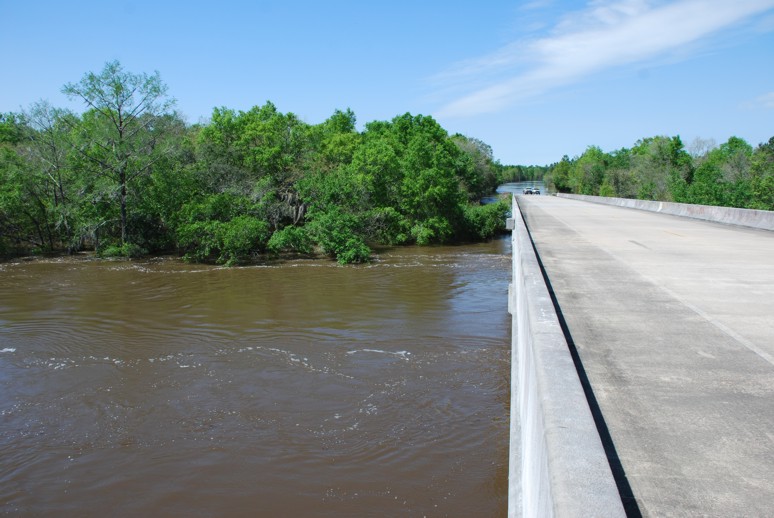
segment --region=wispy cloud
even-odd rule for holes
[[[591,0],[583,11],[570,13],[556,23],[549,35],[512,43],[486,56],[460,63],[437,77],[439,81],[454,85],[464,92],[443,106],[436,115],[440,117],[461,117],[496,111],[528,97],[533,97],[555,87],[571,84],[597,72],[619,66],[639,63],[675,53],[713,34],[774,8],[774,0],[678,0],[666,2],[643,0]]]
[[[769,109],[774,109],[774,92],[770,92],[758,97],[756,100],[758,105],[764,108]]]

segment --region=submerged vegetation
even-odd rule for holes
[[[247,262],[262,254],[309,254],[321,251],[342,263],[368,261],[373,245],[450,243],[486,239],[502,229],[509,204],[504,201],[483,206],[478,201],[505,180],[537,177],[543,170],[503,167],[493,158],[491,148],[480,141],[460,135],[450,135],[430,116],[404,114],[387,121],[373,121],[358,132],[354,112],[337,110],[321,124],[307,124],[292,113],[281,113],[271,101],[243,112],[217,107],[207,123],[188,125],[175,111],[159,75],[130,74],[117,62],[109,62],[100,73],[87,73],[79,82],[65,85],[62,92],[85,103],[85,112],[78,114],[40,102],[21,113],[0,114],[0,255],[30,252],[45,253],[91,249],[102,255],[130,256],[175,251],[189,260],[232,265]]]
[[[589,147],[581,156],[571,159],[566,156],[559,162],[549,167],[545,179],[547,185],[554,191],[581,194],[606,196],[766,210],[774,210],[774,137],[754,148],[741,138],[733,137],[717,147],[712,141],[696,140],[686,149],[679,137],[658,136],[640,140],[630,149],[624,148],[609,154],[594,146]]]

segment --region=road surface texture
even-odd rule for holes
[[[519,197],[518,201],[577,353],[590,385],[603,419],[601,434],[612,454],[611,466],[619,475],[619,488],[630,516],[711,516],[734,517],[771,516],[774,511],[774,232],[736,227],[635,210],[547,196]]]

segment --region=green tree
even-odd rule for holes
[[[13,113],[0,113],[0,257],[12,253],[22,241],[26,241],[30,234],[27,219],[23,213],[26,203],[24,197],[22,180],[25,174],[25,163],[16,148],[24,139],[29,129],[24,123],[21,116]]]
[[[178,242],[185,259],[193,261],[214,261],[221,264],[234,265],[248,261],[253,255],[265,251],[271,235],[269,226],[259,207],[252,203],[246,196],[222,193],[209,195],[189,202],[181,209],[180,222],[176,230]]]
[[[728,141],[719,147],[718,152],[722,154],[722,163],[720,167],[723,175],[723,180],[727,186],[727,203],[732,206],[741,207],[747,207],[750,200],[749,196],[751,188],[751,166],[753,154],[753,147],[739,137],[730,137]]]
[[[120,218],[120,245],[127,244],[128,202],[130,192],[137,179],[151,173],[153,165],[169,153],[169,149],[164,140],[164,125],[159,122],[175,102],[167,97],[167,88],[157,72],[152,75],[131,73],[124,70],[118,60],[107,63],[100,74],[89,72],[77,83],[67,83],[62,91],[71,98],[80,98],[89,110],[78,124],[74,126],[77,136],[74,146],[83,160],[82,165],[89,168],[90,172],[110,182],[117,192]]]
[[[70,148],[69,144],[70,130],[77,118],[72,112],[52,107],[48,102],[39,102],[34,104],[24,113],[31,131],[22,152],[30,164],[30,171],[35,177],[37,204],[46,208],[50,239],[48,248],[54,250],[54,240],[64,243],[70,252],[78,248],[80,239],[77,202],[74,198],[77,180],[70,158]]]
[[[30,173],[29,164],[12,146],[5,144],[0,144],[0,256],[13,253],[24,247],[42,248],[48,245],[46,208],[38,203],[36,186]]]
[[[460,190],[460,181],[464,175],[460,168],[459,149],[449,138],[445,130],[431,117],[406,114],[393,119],[391,130],[398,147],[399,161],[403,174],[398,210],[411,221],[411,236],[419,245],[445,242],[453,238],[456,229],[464,221],[462,211],[466,200],[465,193]]]
[[[179,117],[172,114],[160,118],[159,124],[164,124],[165,137],[171,150],[153,165],[150,174],[140,176],[136,181],[135,190],[143,195],[135,198],[129,216],[128,227],[133,230],[130,236],[132,242],[149,251],[166,251],[175,249],[174,232],[183,206],[204,192],[196,167],[195,143],[198,128],[188,128]]]
[[[570,181],[570,174],[573,168],[573,161],[571,161],[567,155],[564,155],[560,161],[549,168],[544,180],[550,190],[567,193],[572,192],[572,187]]]
[[[685,200],[689,203],[724,206],[747,207],[750,200],[749,195],[752,186],[752,165],[753,151],[751,146],[741,138],[731,137],[727,142],[708,152],[694,172],[690,185],[686,189]]]
[[[659,136],[639,140],[631,151],[633,175],[637,184],[637,199],[672,201],[672,192],[676,190],[678,185],[689,183],[692,177],[692,164],[690,155],[685,151],[680,137]]]
[[[322,248],[325,253],[336,259],[342,264],[367,262],[370,257],[371,250],[364,241],[360,218],[354,214],[345,212],[334,206],[313,218],[309,225],[311,234],[315,240]]]
[[[319,152],[324,162],[323,167],[330,169],[350,163],[356,150],[360,144],[361,136],[356,129],[356,115],[348,108],[347,111],[335,110],[332,116],[320,125],[321,133],[321,139]]]
[[[239,144],[244,123],[243,119],[233,110],[224,107],[214,108],[209,123],[203,126],[196,136],[196,171],[204,188],[209,192],[215,193],[230,191],[246,194],[252,191],[252,187],[255,180],[244,164],[245,159],[243,146]]]
[[[597,195],[603,180],[609,159],[609,156],[596,146],[589,146],[586,150],[572,165],[569,174],[568,182],[573,192],[577,194],[592,195]]]
[[[305,176],[313,159],[313,137],[311,128],[292,113],[284,114],[278,111],[274,103],[268,102],[260,107],[256,106],[244,113],[220,108],[214,111],[211,124],[204,128],[199,137],[205,165],[201,170],[213,179],[210,183],[216,192],[232,192],[249,196],[262,203],[273,228],[278,229],[287,224],[297,224],[304,218],[306,207],[298,195],[296,183]]]
[[[496,202],[483,205],[478,205],[470,204],[465,209],[465,220],[468,225],[468,237],[473,241],[489,239],[493,237],[504,229],[504,223],[511,209],[511,203],[509,199],[500,199]]]
[[[537,167],[507,169],[494,160],[491,148],[479,140],[459,135],[452,137],[431,117],[407,114],[367,124],[363,133],[356,130],[356,117],[351,110],[336,110],[324,123],[311,126],[292,113],[281,113],[271,101],[244,112],[216,107],[209,123],[188,127],[172,109],[173,103],[157,72],[152,75],[129,73],[116,61],[107,63],[100,73],[86,73],[79,82],[64,85],[63,92],[84,102],[86,109],[80,116],[39,102],[24,115],[0,114],[0,247],[3,254],[20,244],[45,251],[90,244],[101,254],[133,255],[143,250],[167,250],[175,247],[189,259],[237,265],[265,251],[308,253],[315,247],[343,262],[367,261],[373,243],[431,243],[488,238],[502,226],[504,204],[481,206],[477,200],[495,188],[502,175],[516,173],[536,178],[545,170]]]
[[[462,184],[470,202],[477,202],[485,195],[494,191],[498,187],[498,182],[494,157],[492,148],[481,140],[464,136],[456,133],[450,140],[463,152],[459,159],[463,162],[458,166],[462,174]]]
[[[747,207],[754,209],[767,210],[774,210],[774,136],[768,142],[760,144],[754,152],[751,160],[750,171],[751,176],[750,185],[749,200]]]
[[[38,102],[23,114],[7,117],[0,126],[0,136],[2,140],[3,155],[0,165],[2,169],[2,204],[4,208],[6,225],[4,231],[17,243],[25,243],[36,251],[50,252],[64,245],[71,251],[77,247],[77,206],[73,198],[74,182],[73,172],[69,166],[67,138],[68,128],[64,122],[75,117],[68,112],[51,107],[48,103]]]
[[[16,145],[23,141],[25,137],[26,127],[23,116],[21,115],[9,112],[10,113],[0,113],[0,145],[11,146],[11,147]]]
[[[400,161],[394,144],[390,138],[379,134],[374,134],[367,132],[363,139],[361,144],[356,150],[351,161],[350,170],[354,180],[367,192],[369,205],[375,207],[396,207],[400,199],[400,188],[403,177]]]

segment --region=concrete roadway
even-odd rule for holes
[[[623,498],[630,515],[657,516],[708,516],[731,517],[774,516],[774,233],[548,196],[518,196],[518,201],[602,414],[625,475],[634,500]]]

